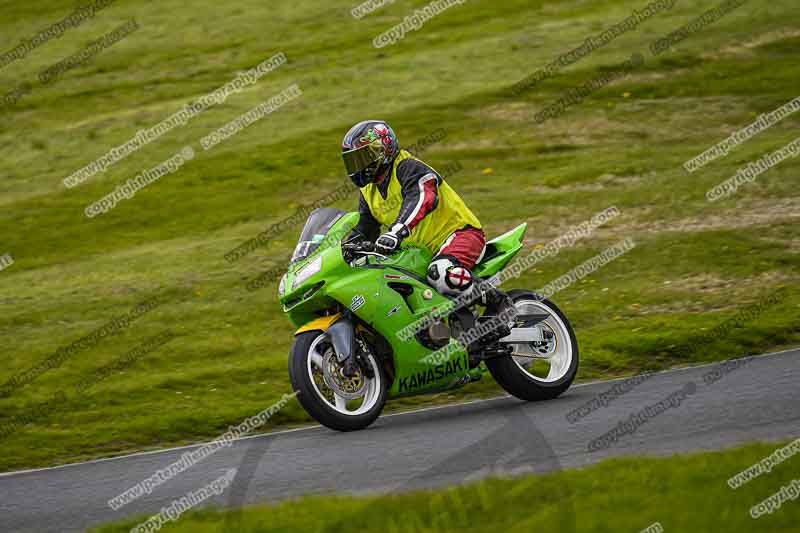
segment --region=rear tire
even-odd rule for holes
[[[574,331],[567,318],[554,303],[529,291],[521,290],[513,290],[508,293],[517,308],[535,306],[547,311],[552,317],[544,322],[554,330],[559,329],[562,339],[556,331],[556,342],[563,344],[556,349],[564,348],[569,351],[570,360],[566,361],[562,370],[563,375],[557,375],[552,379],[537,377],[524,370],[511,356],[486,360],[485,363],[495,380],[510,394],[522,400],[531,401],[547,400],[556,398],[568,389],[574,380],[579,366],[579,349]]]
[[[368,354],[376,376],[369,381],[368,390],[364,397],[368,405],[364,408],[359,407],[351,414],[345,414],[323,396],[320,385],[312,379],[312,353],[316,353],[316,346],[327,338],[323,331],[309,331],[296,336],[289,357],[289,375],[293,388],[298,391],[298,401],[309,414],[322,425],[338,431],[351,431],[363,429],[373,423],[381,413],[387,399],[388,383],[379,363],[374,354]]]

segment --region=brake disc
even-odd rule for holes
[[[342,366],[333,350],[328,350],[323,357],[323,379],[326,385],[337,395],[347,400],[353,400],[363,397],[366,393],[366,380],[361,369],[357,369],[355,376],[349,378],[342,373]]]

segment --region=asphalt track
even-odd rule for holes
[[[529,404],[507,397],[385,416],[365,431],[341,434],[318,426],[243,439],[222,449],[146,495],[114,512],[107,501],[197,447],[193,446],[58,467],[0,475],[0,532],[78,532],[129,516],[154,514],[172,501],[215,480],[234,467],[238,472],[232,487],[208,502],[235,507],[246,503],[272,501],[305,494],[338,491],[357,493],[396,491],[462,482],[490,474],[541,472],[584,466],[608,457],[634,454],[667,455],[672,453],[721,449],[752,441],[778,441],[800,436],[800,349],[744,359],[742,364],[728,369],[707,365],[658,373],[611,402],[572,424],[565,415],[621,381],[579,384],[555,401]],[[588,444],[644,408],[671,397],[676,400],[673,405],[640,425],[605,448],[590,452]]]

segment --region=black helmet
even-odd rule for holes
[[[347,173],[355,185],[360,188],[372,182],[390,166],[400,151],[398,140],[391,127],[383,121],[375,120],[367,120],[359,123],[352,127],[345,136],[342,143],[342,155]]]

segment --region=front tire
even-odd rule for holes
[[[371,353],[365,356],[373,371],[374,378],[360,377],[364,380],[362,397],[349,399],[336,394],[335,390],[325,381],[332,379],[330,369],[336,364],[335,354],[326,334],[321,331],[310,331],[297,335],[289,356],[289,375],[293,388],[298,391],[298,401],[313,418],[326,427],[340,431],[352,431],[362,429],[373,423],[379,416],[386,402],[388,391],[388,382],[375,355]],[[328,376],[325,376],[325,365],[328,365]],[[337,375],[336,379],[346,379]]]
[[[509,356],[484,361],[494,379],[510,394],[522,400],[531,401],[555,399],[570,387],[577,373],[579,364],[579,350],[575,333],[567,318],[554,303],[529,291],[513,290],[508,293],[520,314],[547,313],[550,317],[541,323],[554,335],[552,346],[534,345],[530,343],[523,345],[513,345],[516,351],[530,355],[536,355],[535,359]],[[533,367],[540,363],[549,363],[549,368],[546,375]]]

